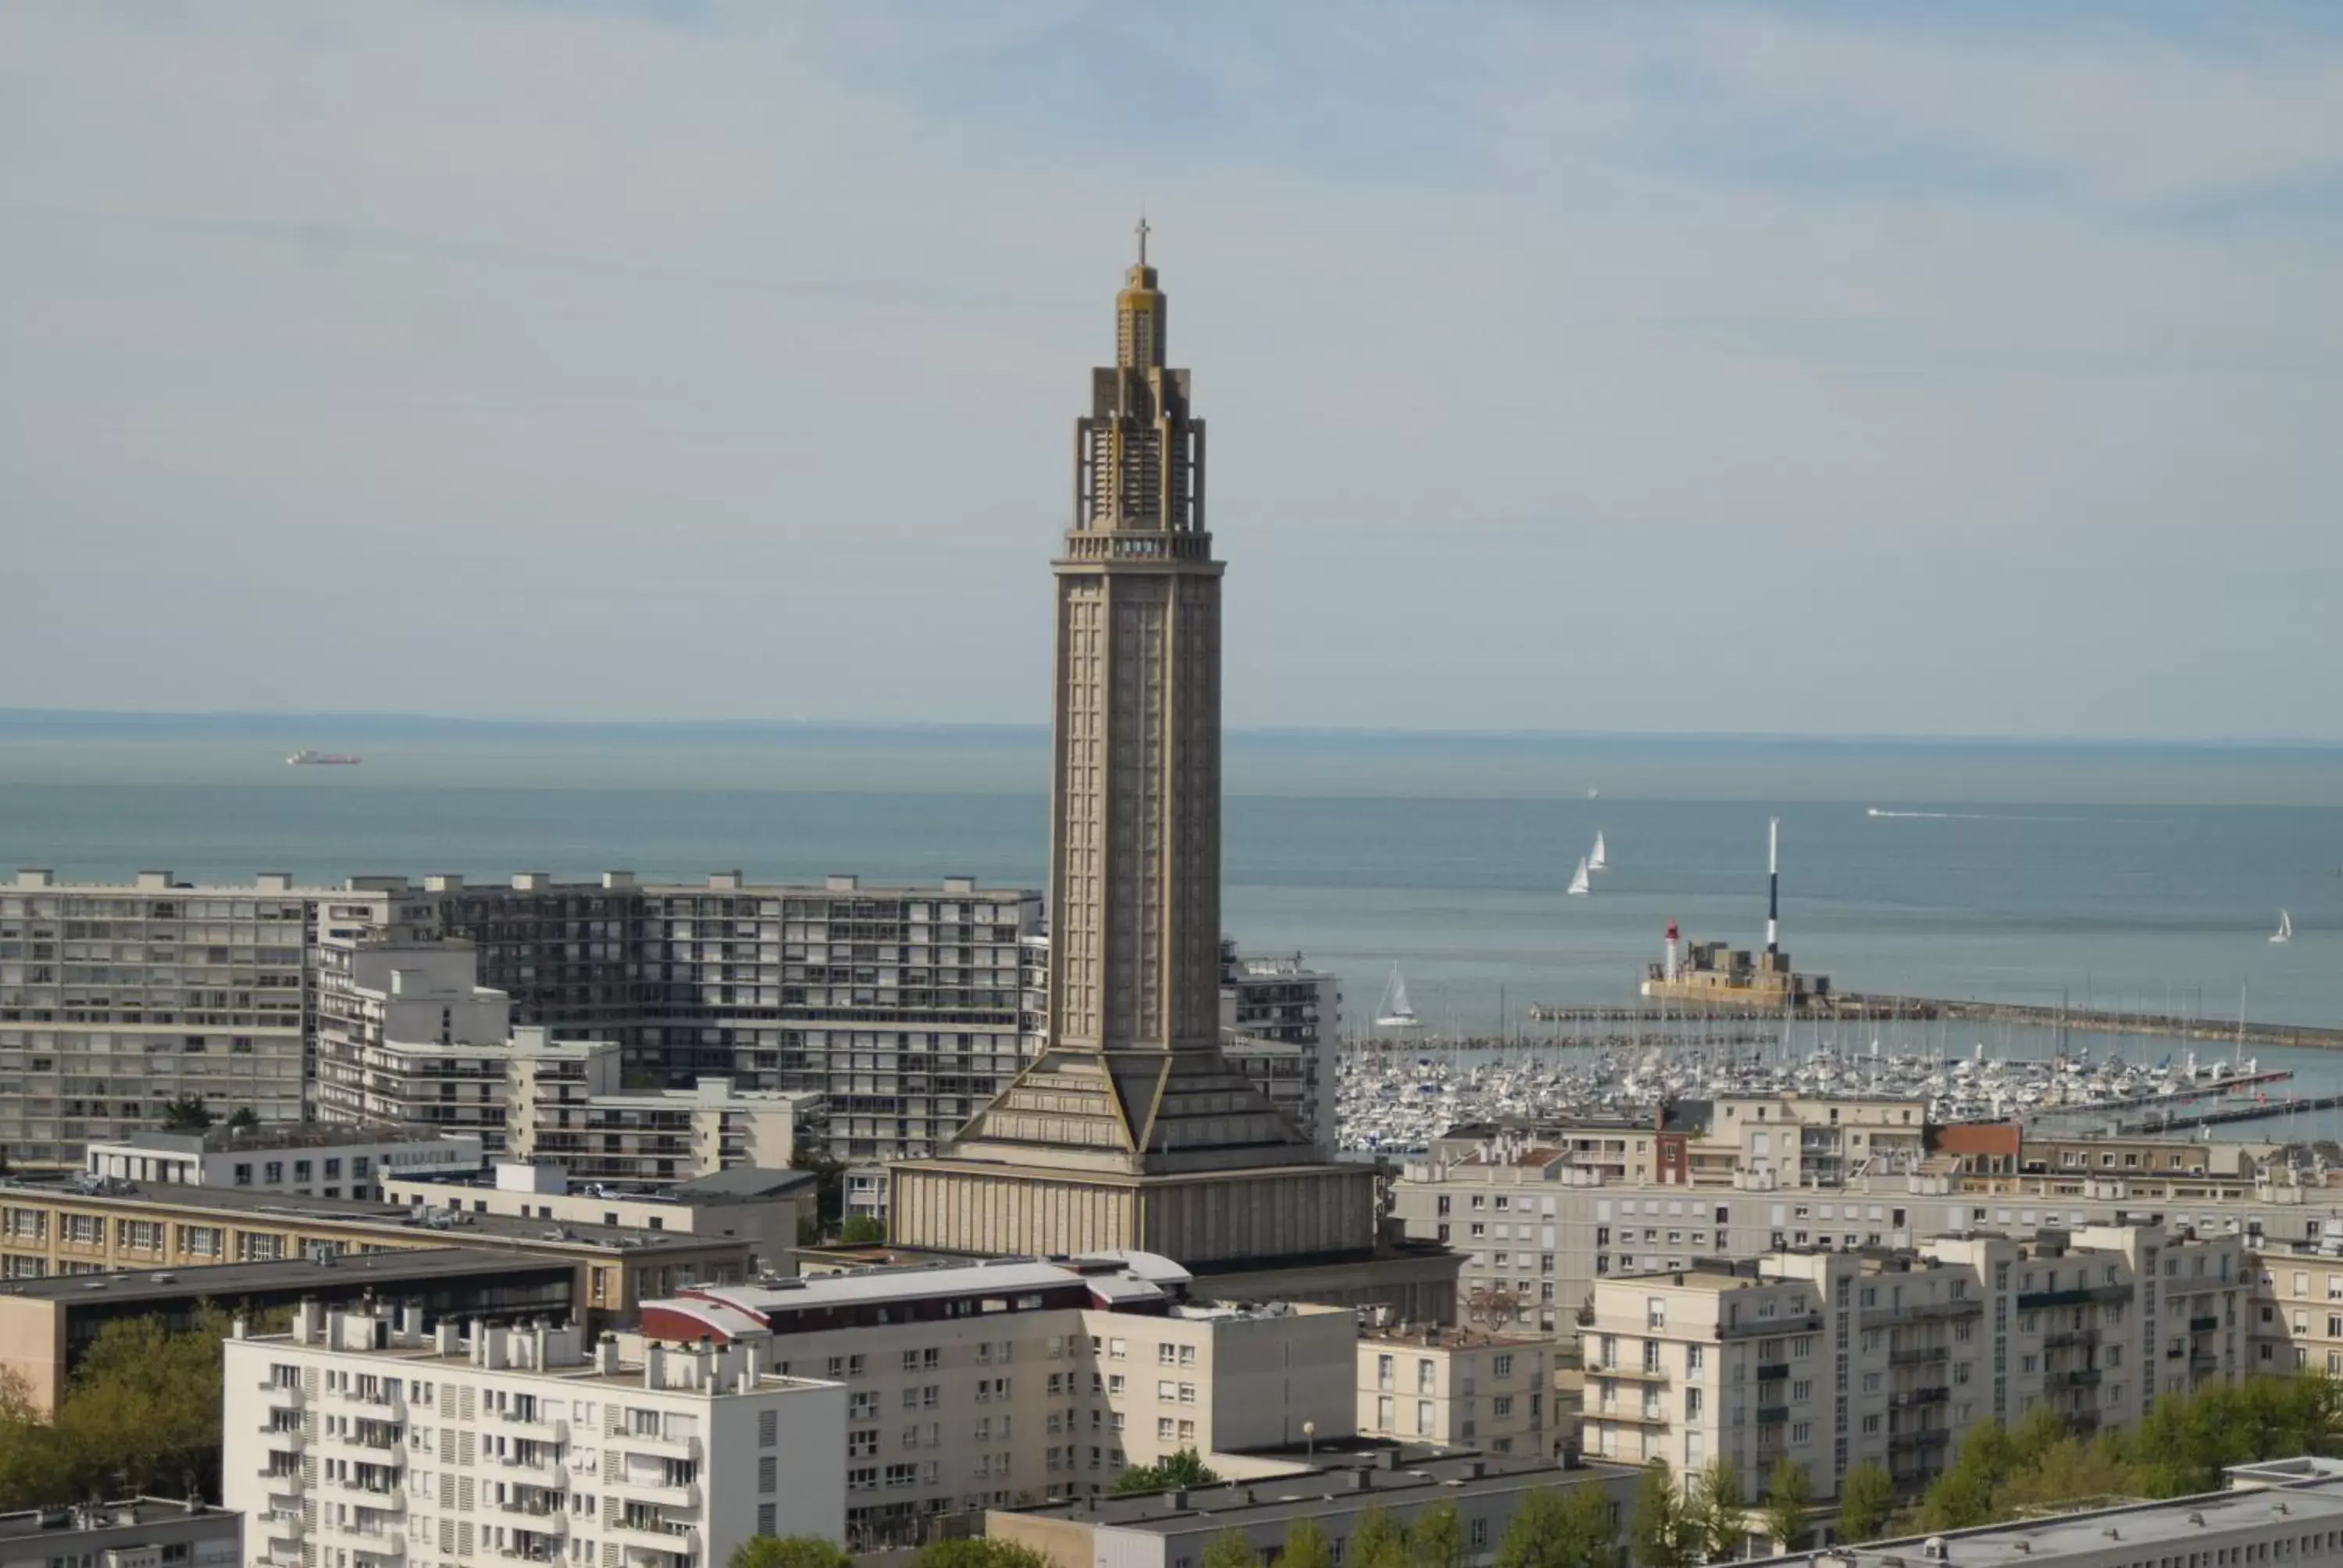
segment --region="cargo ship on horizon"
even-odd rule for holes
[[[302,749],[290,755],[285,759],[289,766],[357,766],[362,760],[359,756],[323,752],[310,749]]]

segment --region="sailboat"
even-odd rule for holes
[[[1600,872],[1607,869],[1607,859],[1604,837],[1599,829],[1592,849],[1585,862],[1587,869],[1591,872]]]
[[[2282,944],[2289,942],[2293,934],[2290,915],[2286,910],[2282,909],[2280,912],[2280,919],[2278,929],[2268,939],[2269,942],[2276,944]]]
[[[1403,1029],[1418,1027],[1419,1020],[1409,1000],[1404,980],[1398,966],[1394,961],[1375,1020],[1377,1027]]]
[[[1585,857],[1578,861],[1576,869],[1565,890],[1568,895],[1579,896],[1591,894],[1590,862]]]

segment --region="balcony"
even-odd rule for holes
[[[1789,1408],[1785,1405],[1757,1406],[1755,1412],[1756,1422],[1761,1426],[1785,1423],[1789,1417]]]
[[[2046,1350],[2095,1344],[2100,1340],[2101,1332],[2097,1328],[2065,1331],[2046,1335],[2043,1341]]]
[[[696,1483],[675,1484],[658,1478],[635,1478],[622,1474],[617,1482],[606,1483],[627,1497],[672,1507],[696,1511],[700,1503],[700,1491]]]
[[[1890,1451],[1906,1452],[1943,1447],[1949,1443],[1951,1434],[1948,1429],[1936,1428],[1892,1432],[1889,1437]]]
[[[1672,1374],[1664,1369],[1649,1369],[1642,1367],[1618,1367],[1607,1366],[1594,1369],[1590,1375],[1599,1378],[1643,1383],[1664,1383],[1671,1381]]]
[[[2066,1290],[2022,1292],[2017,1297],[2017,1310],[2025,1311],[2130,1301],[2135,1293],[2135,1286],[2127,1283],[2069,1288]]]
[[[1939,1385],[1922,1388],[1898,1392],[1891,1395],[1888,1402],[1892,1408],[1907,1408],[1930,1405],[1948,1402],[1950,1388]]]
[[[2216,1332],[2221,1326],[2218,1315],[2193,1316],[2188,1322],[2188,1332],[2194,1334]]]
[[[494,1413],[496,1425],[508,1429],[516,1429],[541,1441],[559,1442],[568,1441],[568,1434],[567,1420],[548,1418],[534,1413],[524,1415],[507,1411]]]
[[[255,1522],[259,1527],[257,1533],[268,1541],[298,1543],[307,1529],[303,1515],[297,1510],[272,1510],[257,1514]]]
[[[1798,1316],[1784,1317],[1719,1325],[1716,1332],[1719,1340],[1728,1341],[1795,1334],[1819,1332],[1823,1322],[1821,1314],[1817,1312]]]
[[[1945,1362],[1949,1358],[1949,1346],[1926,1346],[1890,1350],[1889,1360],[1891,1366],[1909,1366]]]
[[[1592,1419],[1624,1423],[1657,1426],[1669,1424],[1670,1419],[1664,1410],[1647,1407],[1624,1407],[1600,1408],[1588,1413]]]
[[[1912,1304],[1896,1310],[1892,1315],[1908,1321],[1927,1321],[1949,1319],[1981,1314],[1984,1307],[1984,1297],[1976,1297]]]
[[[508,1481],[518,1483],[556,1489],[564,1488],[568,1480],[567,1467],[558,1454],[528,1454],[507,1453],[489,1457],[487,1462],[495,1464]]]
[[[263,1377],[255,1385],[261,1393],[269,1397],[273,1402],[297,1409],[305,1403],[307,1397],[306,1390],[298,1384],[280,1384],[268,1378]]]
[[[1790,1369],[1788,1362],[1762,1363],[1757,1366],[1755,1374],[1757,1382],[1765,1382],[1780,1381],[1788,1378]]]
[[[602,1533],[605,1541],[618,1544],[630,1552],[640,1551],[667,1556],[679,1554],[689,1560],[697,1560],[700,1551],[700,1532],[689,1523],[675,1523],[664,1526],[619,1523],[604,1527]]]
[[[266,1447],[297,1452],[303,1449],[307,1441],[307,1430],[301,1425],[284,1427],[275,1425],[270,1418],[264,1416],[256,1424],[256,1429],[263,1442]]]
[[[2079,1388],[2097,1386],[2103,1380],[2102,1369],[2096,1368],[2077,1368],[2049,1372],[2046,1378],[2046,1386],[2052,1388]]]
[[[392,1568],[402,1560],[406,1550],[406,1539],[402,1533],[393,1532],[375,1533],[355,1533],[361,1543],[354,1550],[357,1561],[372,1568]]]
[[[697,1436],[664,1437],[660,1435],[628,1432],[604,1440],[607,1445],[651,1457],[678,1459],[697,1462],[702,1458],[701,1440]]]
[[[2202,1374],[2217,1370],[2221,1363],[2218,1354],[2210,1351],[2196,1351],[2189,1355],[2189,1362],[2192,1374]]]

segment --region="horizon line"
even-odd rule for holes
[[[1228,736],[1280,739],[1371,739],[1724,741],[1779,743],[2223,749],[2343,750],[2343,737],[2285,736],[2022,735],[1970,732],[1700,730],[1520,728],[1402,728],[1331,725],[1262,724],[1223,726]],[[1047,721],[843,719],[816,717],[710,719],[533,717],[455,714],[398,709],[126,709],[0,706],[0,726],[27,722],[114,722],[117,723],[258,722],[273,724],[347,722],[398,723],[477,729],[719,730],[771,729],[902,731],[1048,735]]]

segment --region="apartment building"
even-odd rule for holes
[[[843,1537],[845,1390],[838,1384],[774,1373],[750,1344],[685,1350],[650,1343],[630,1361],[613,1334],[590,1342],[577,1326],[461,1326],[447,1319],[427,1332],[414,1309],[334,1309],[305,1303],[286,1336],[234,1336],[224,1344],[223,1498],[245,1515],[252,1561],[284,1568],[348,1563],[371,1568],[496,1559],[603,1564],[603,1568],[715,1568],[754,1534]]]
[[[560,1164],[503,1160],[488,1177],[441,1178],[424,1176],[390,1179],[386,1189],[387,1201],[417,1211],[502,1215],[543,1221],[743,1240],[751,1247],[753,1267],[760,1273],[793,1274],[801,1224],[817,1214],[819,1179],[812,1171],[749,1168],[717,1172],[644,1191],[628,1191],[575,1180]]]
[[[697,1288],[644,1306],[640,1328],[647,1338],[678,1343],[767,1342],[767,1363],[785,1372],[842,1381],[848,1391],[844,1442],[850,1538],[865,1545],[919,1539],[935,1518],[1041,1497],[1107,1492],[1126,1468],[1155,1463],[1182,1448],[1211,1453],[1271,1448],[1348,1435],[1354,1426],[1356,1316],[1346,1309],[1282,1304],[1233,1305],[1190,1300],[1188,1271],[1160,1256],[1132,1253],[1069,1261],[1003,1260],[956,1265],[873,1269],[755,1285]]]
[[[1494,1334],[1465,1329],[1435,1327],[1419,1330],[1375,1329],[1363,1332],[1357,1344],[1357,1430],[1360,1436],[1506,1454],[1541,1455],[1552,1452],[1559,1423],[1552,1420],[1551,1341]]]
[[[1453,1504],[1457,1513],[1466,1568],[1489,1568],[1521,1503],[1534,1494],[1586,1485],[1604,1489],[1619,1534],[1623,1537],[1638,1473],[1625,1467],[1502,1456],[1446,1455],[1386,1446],[1362,1452],[1322,1457],[1312,1473],[1258,1486],[1242,1479],[1210,1487],[1118,1497],[1086,1498],[990,1512],[984,1524],[985,1536],[1022,1545],[1060,1564],[1113,1564],[1117,1568],[1198,1568],[1212,1542],[1232,1532],[1244,1536],[1258,1562],[1273,1563],[1295,1523],[1307,1520],[1325,1537],[1333,1563],[1342,1563],[1362,1518],[1372,1508],[1402,1530],[1436,1505]]]
[[[478,1139],[491,1155],[506,1146],[507,1061],[512,1031],[510,999],[504,991],[478,984],[479,954],[469,942],[407,938],[357,945],[320,981],[315,1098],[319,1117],[327,1121],[467,1135]]]
[[[102,1191],[58,1181],[0,1180],[0,1280],[189,1268],[409,1249],[459,1247],[565,1260],[574,1271],[574,1300],[597,1325],[621,1320],[641,1302],[696,1282],[737,1281],[749,1276],[752,1247],[747,1240],[475,1212],[453,1213],[405,1210],[348,1200],[302,1199],[245,1190],[108,1182]]]
[[[382,1201],[385,1184],[397,1177],[467,1176],[481,1169],[483,1154],[478,1135],[410,1134],[388,1129],[266,1124],[250,1130],[218,1125],[200,1132],[139,1131],[119,1141],[90,1143],[85,1153],[84,1171],[93,1179],[273,1191],[302,1196]]]
[[[144,871],[131,884],[59,884],[48,870],[22,870],[0,892],[0,1142],[18,1167],[75,1167],[89,1141],[118,1141],[157,1124],[166,1103],[192,1097],[218,1108],[246,1107],[266,1122],[301,1121],[307,1054],[307,951],[313,918],[332,894],[272,873],[247,886],[192,886],[162,870]]]
[[[551,1041],[541,1027],[517,1030],[507,1060],[508,1151],[517,1161],[558,1161],[578,1180],[648,1189],[739,1167],[787,1169],[801,1132],[815,1136],[823,1101],[815,1091],[742,1090],[729,1077],[701,1077],[691,1089],[628,1089],[622,1080],[620,1049],[613,1042]]]
[[[1245,956],[1232,940],[1222,940],[1220,1021],[1224,1055],[1269,1095],[1316,1144],[1324,1158],[1333,1158],[1337,1149],[1336,1068],[1334,1054],[1341,1040],[1342,999],[1338,976],[1308,968],[1300,954]]]
[[[1785,1456],[1805,1466],[1823,1495],[1851,1465],[1877,1462],[1904,1487],[1919,1487],[1941,1469],[1963,1430],[1986,1420],[2011,1423],[2046,1404],[2083,1432],[2136,1422],[2159,1394],[2244,1375],[2244,1254],[2239,1240],[2140,1226],[2046,1232],[2026,1241],[1984,1233],[1940,1237],[1910,1250],[1788,1251],[1599,1282],[1581,1328],[1587,1388],[1582,1431],[1585,1452],[1629,1462],[1661,1458],[1689,1471],[1721,1457],[1758,1476]]]
[[[2343,1233],[2315,1243],[2277,1243],[2266,1245],[2247,1259],[2253,1272],[2254,1297],[2251,1306],[2251,1371],[2263,1373],[2315,1372],[2343,1379]]]

